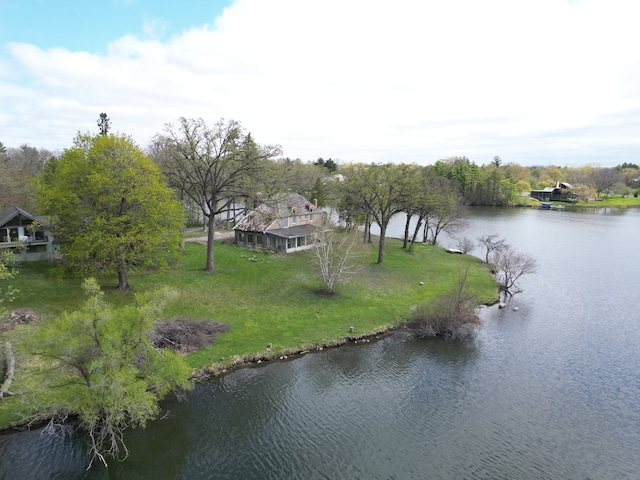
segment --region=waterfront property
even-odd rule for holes
[[[543,202],[556,201],[573,201],[574,199],[572,192],[573,187],[571,184],[564,182],[557,182],[555,187],[548,187],[541,190],[531,190],[530,197],[537,199]]]
[[[309,249],[313,246],[313,237],[314,229],[320,225],[322,219],[320,213],[316,213],[317,205],[316,201],[311,202],[296,192],[277,196],[270,200],[259,205],[242,218],[234,228],[236,244],[253,248],[262,248],[285,253]]]
[[[51,233],[44,228],[41,221],[31,214],[16,206],[12,206],[0,216],[0,248],[8,248],[14,250],[18,257],[18,261],[26,261],[49,260],[53,259],[55,255],[55,249]]]

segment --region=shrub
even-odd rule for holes
[[[466,293],[465,286],[469,267],[460,271],[453,289],[449,293],[429,304],[422,304],[412,308],[411,316],[408,326],[416,335],[423,337],[438,337],[454,339],[460,339],[472,335],[480,321],[476,311],[477,302],[475,296]]]

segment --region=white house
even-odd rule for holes
[[[236,244],[254,248],[263,248],[286,253],[308,249],[313,246],[314,231],[322,222],[322,214],[319,210],[316,214],[317,203],[308,200],[295,192],[278,196],[268,202],[262,204],[252,210],[239,221],[234,228]]]
[[[16,254],[19,261],[52,260],[55,256],[55,248],[53,242],[53,237],[50,232],[46,231],[36,217],[16,206],[11,207],[0,216],[0,248],[8,248],[13,250]]]

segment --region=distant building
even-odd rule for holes
[[[19,261],[53,260],[55,257],[55,249],[51,233],[46,230],[36,217],[16,206],[11,207],[0,216],[0,248],[12,249],[16,254]]]
[[[555,201],[573,201],[574,197],[572,193],[573,186],[571,184],[564,182],[557,182],[555,187],[550,187],[540,190],[531,190],[530,197],[544,202]]]
[[[236,244],[254,248],[262,248],[287,253],[312,248],[315,228],[321,225],[323,215],[319,210],[316,214],[317,202],[311,202],[295,192],[278,196],[254,208],[238,222],[234,228]]]

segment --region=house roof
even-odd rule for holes
[[[558,182],[557,181],[556,186],[551,187],[547,187],[541,190],[530,190],[533,192],[539,192],[550,193],[554,192],[554,191],[562,188],[573,189],[573,187],[571,184],[564,182]]]
[[[279,195],[268,201],[260,205],[241,219],[234,228],[235,230],[244,231],[266,232],[276,219],[289,217],[293,215],[314,212],[316,205],[297,193],[288,193]]]
[[[276,236],[284,238],[292,238],[305,236],[309,235],[313,233],[314,226],[310,224],[301,225],[287,228],[269,230],[268,233],[270,235]]]
[[[33,215],[16,206],[12,206],[4,212],[0,218],[0,226],[3,226],[18,215],[21,215],[33,221],[37,220]]]

